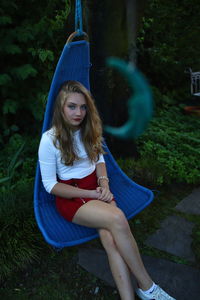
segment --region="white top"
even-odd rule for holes
[[[43,133],[40,143],[39,148],[39,160],[41,172],[42,180],[44,186],[46,191],[50,193],[54,185],[58,183],[57,177],[62,180],[68,180],[73,178],[77,178],[79,179],[87,176],[92,173],[95,169],[98,163],[105,162],[102,154],[99,156],[99,160],[95,163],[90,161],[85,150],[84,145],[81,138],[81,134],[80,129],[74,133],[74,148],[80,160],[75,160],[72,166],[66,166],[61,160],[61,151],[53,145],[54,131],[52,127],[51,129]]]

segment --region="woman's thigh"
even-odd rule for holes
[[[125,219],[125,217],[122,211],[115,205],[114,200],[110,203],[106,203],[102,201],[96,200],[92,200],[81,206],[76,213],[72,221],[74,223],[85,226],[99,229],[103,228],[106,229],[110,229],[110,226],[115,220],[120,219]]]

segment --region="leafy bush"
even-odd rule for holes
[[[1,12],[0,23],[1,29],[0,33],[1,43],[1,73],[0,77],[1,95],[1,100],[3,104],[1,108],[0,120],[2,125],[1,141],[7,142],[7,138],[16,132],[28,132],[32,134],[37,128],[37,133],[43,116],[44,105],[46,101],[51,79],[61,50],[66,39],[66,34],[64,26],[70,10],[70,1],[26,1],[28,0],[18,1],[14,0],[10,1],[2,0],[0,11]]]
[[[1,280],[10,275],[15,270],[23,268],[30,262],[37,258],[41,250],[42,246],[41,236],[38,231],[33,212],[33,186],[36,160],[33,155],[38,143],[32,139],[21,137],[18,133],[12,137],[1,154],[0,177],[0,262],[1,267],[0,272],[0,280]]]
[[[41,128],[41,122],[50,84],[57,61],[67,37],[65,25],[71,6],[71,1],[29,1],[25,0],[19,1],[14,0],[8,1],[2,0],[1,5],[0,30],[1,46],[1,73],[0,77],[1,95],[1,109],[0,120],[2,127],[0,138],[0,146],[2,150],[0,154],[0,232],[1,241],[0,262],[1,267],[0,278],[7,276],[15,270],[24,266],[29,262],[36,258],[42,246],[33,211],[33,185],[37,155],[38,139]]]
[[[0,271],[0,281],[9,276],[12,272],[25,267],[29,263],[36,259],[37,259],[42,247],[42,242],[37,229],[33,213],[32,200],[33,181],[31,180],[23,179],[15,185],[15,191],[11,190],[0,189],[1,193],[0,200],[0,229],[1,227],[0,236],[0,262],[1,266]]]
[[[176,100],[180,101],[181,95],[189,96],[190,85],[189,80],[184,72],[186,68],[190,67],[195,71],[199,71],[200,67],[200,59],[198,53],[199,49],[200,37],[199,33],[200,27],[199,17],[196,13],[200,8],[200,2],[197,0],[193,0],[189,2],[185,0],[181,2],[177,0],[173,1],[168,0],[164,1],[153,0],[151,1],[147,1],[146,9],[143,18],[137,40],[138,52],[138,63],[141,70],[151,79],[151,83],[156,86],[165,94],[169,91],[173,91],[180,97],[176,97]]]
[[[197,116],[193,116],[184,114],[183,105],[177,106],[174,105],[174,100],[165,95],[162,96],[156,89],[155,97],[156,101],[160,103],[161,110],[157,107],[155,112],[155,116],[151,122],[148,128],[140,138],[136,142],[140,156],[139,159],[135,160],[131,159],[127,160],[122,159],[118,160],[119,164],[126,173],[137,181],[141,181],[157,185],[176,183],[200,184],[200,167],[199,163],[200,157],[200,118]]]
[[[149,128],[138,141],[138,145],[140,149],[141,157],[137,163],[144,170],[151,174],[157,184],[180,182],[196,184],[200,183],[200,169],[199,165],[200,153],[200,133],[197,129],[200,125],[200,118],[193,116],[184,115],[182,108],[172,107],[167,110],[160,112],[157,117],[153,119]]]

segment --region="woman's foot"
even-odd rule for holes
[[[143,300],[176,300],[176,299],[170,296],[162,289],[157,285],[156,285],[153,291],[149,293],[147,293],[144,291],[138,288],[137,290],[136,288],[136,293],[139,298]]]

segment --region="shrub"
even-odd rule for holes
[[[16,183],[14,191],[11,189],[6,189],[1,187],[0,192],[1,192],[0,199],[0,229],[1,227],[0,236],[0,266],[1,264],[0,273],[0,280],[4,279],[15,271],[23,268],[29,263],[36,259],[37,259],[42,247],[42,243],[40,235],[37,229],[33,211],[33,193],[32,195],[33,187],[33,180],[26,179],[22,179]]]
[[[194,12],[199,11],[200,3],[198,0],[193,0],[189,3],[185,0],[180,3],[178,0],[172,1],[167,0],[163,1],[153,0],[151,1],[147,1],[145,12],[141,24],[137,40],[139,68],[143,71],[151,81],[152,84],[157,86],[165,94],[169,91],[174,91],[180,95],[184,94],[189,96],[189,81],[184,73],[186,68],[191,67],[194,71],[198,71],[200,67],[200,59],[198,54],[200,39],[199,31],[200,25],[198,15]]]
[[[1,159],[2,163],[0,167],[0,173],[1,177],[0,182],[0,249],[0,280],[1,280],[9,276],[13,271],[24,268],[29,263],[36,259],[44,246],[35,221],[33,209],[33,187],[35,168],[35,159],[31,153],[33,151],[37,144],[32,140],[35,147],[31,143],[29,138],[26,139],[17,134],[11,138],[9,143],[1,154]],[[25,144],[21,140],[27,140]]]
[[[39,130],[40,122],[42,120],[44,108],[51,80],[55,66],[61,50],[66,39],[66,31],[64,27],[71,5],[69,1],[25,1],[27,0],[19,1],[13,0],[9,1],[3,0],[1,3],[0,13],[1,11],[0,23],[1,29],[0,33],[1,43],[1,62],[0,66],[2,71],[0,76],[1,96],[2,103],[0,120],[2,125],[2,130],[0,139],[7,142],[8,138],[17,132],[29,132],[34,133]]]
[[[197,129],[200,125],[200,119],[195,116],[184,115],[181,107],[169,107],[168,110],[164,110],[158,113],[156,117],[152,121],[147,131],[141,136],[137,142],[137,144],[140,150],[140,158],[136,163],[136,169],[145,170],[144,173],[148,173],[151,174],[151,179],[157,184],[171,183],[176,182],[183,183],[200,184],[200,168],[199,164],[200,154],[200,133]]]
[[[155,116],[150,123],[148,128],[136,142],[139,154],[139,158],[135,160],[133,159],[119,159],[118,162],[124,171],[135,180],[157,185],[176,183],[200,184],[200,167],[199,163],[200,157],[200,131],[198,130],[200,127],[200,118],[197,116],[193,116],[184,114],[183,105],[175,106],[175,101],[168,96],[162,95],[157,89],[153,88],[156,105]]]

